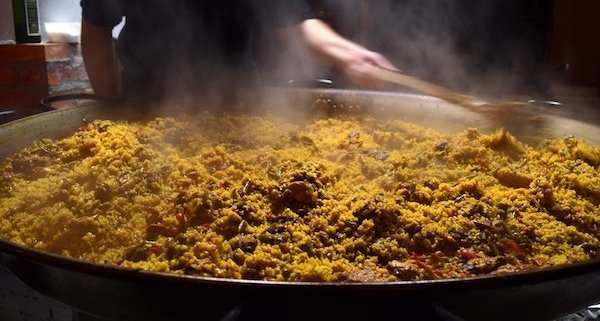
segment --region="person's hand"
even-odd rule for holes
[[[380,68],[391,70],[397,70],[397,68],[383,56],[376,52],[371,51],[361,47],[357,47],[355,48],[349,49],[341,63],[341,68],[352,84],[366,88],[372,88],[380,86],[382,84],[380,79],[375,76],[375,69]]]
[[[310,19],[303,22],[299,28],[302,36],[309,48],[315,55],[331,65],[341,68],[352,84],[362,87],[371,88],[380,86],[384,83],[377,77],[375,71],[379,68],[394,70],[399,70],[383,56],[381,54],[369,50],[339,35],[326,24],[318,19]]]

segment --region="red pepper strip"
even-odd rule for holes
[[[518,254],[523,253],[523,249],[519,246],[517,242],[511,239],[502,239],[500,240],[499,241],[499,245],[501,249],[505,252],[513,254]]]

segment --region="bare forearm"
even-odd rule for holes
[[[375,75],[376,68],[396,69],[387,59],[378,53],[369,50],[343,37],[337,33],[322,21],[315,19],[308,19],[298,26],[301,37],[310,51],[323,61],[344,71],[349,80],[356,85],[363,87],[375,87],[379,85],[379,80]]]
[[[90,24],[84,20],[82,24],[82,54],[87,72],[92,86],[96,94],[102,98],[108,100],[116,100],[119,96],[119,83],[117,70],[114,55],[112,34],[110,28],[97,27]]]
[[[303,22],[299,27],[301,33],[310,51],[318,57],[328,63],[335,66],[343,67],[344,62],[349,58],[349,54],[355,50],[364,49],[360,46],[342,37],[338,34],[325,23],[316,19],[310,19]]]

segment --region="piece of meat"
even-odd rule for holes
[[[513,188],[527,188],[533,182],[534,178],[524,173],[511,170],[505,167],[503,167],[496,171],[493,175],[502,185]]]

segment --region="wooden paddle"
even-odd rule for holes
[[[508,107],[522,106],[527,103],[509,101],[496,103],[490,103],[475,97],[455,92],[451,90],[429,82],[392,70],[377,68],[373,75],[379,79],[385,81],[413,89],[421,93],[442,99],[456,105],[480,112],[483,111],[490,112],[499,108],[504,109]]]

